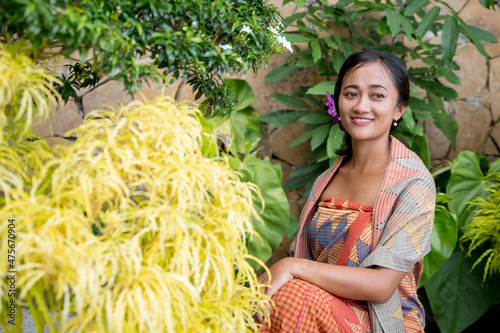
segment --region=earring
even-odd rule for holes
[[[396,127],[397,127],[398,124],[396,120],[393,121],[393,126]]]

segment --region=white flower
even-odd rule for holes
[[[247,25],[243,25],[241,30],[242,32],[251,33],[252,31],[252,29]]]
[[[271,26],[267,28],[269,29],[267,30],[269,30],[273,33],[277,35],[279,34],[279,31],[275,28]]]
[[[286,49],[292,53],[293,53],[293,49],[290,42],[283,36],[278,35],[277,37],[277,41],[281,43]]]
[[[228,50],[232,49],[232,46],[228,44],[220,44],[219,47],[224,50]]]

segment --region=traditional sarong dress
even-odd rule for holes
[[[390,160],[380,192],[373,208],[358,203],[335,199],[317,202],[322,193],[342,163],[342,156],[317,179],[301,215],[293,256],[332,264],[365,267],[382,266],[407,273],[390,299],[386,303],[362,302],[337,297],[310,283],[297,279],[290,280],[272,296],[276,306],[272,311],[270,324],[264,324],[260,332],[363,332],[383,333],[423,332],[424,322],[424,312],[416,293],[422,269],[423,257],[430,249],[430,235],[434,215],[435,191],[433,178],[417,155],[410,151],[400,142],[391,136]]]

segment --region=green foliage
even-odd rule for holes
[[[498,248],[498,219],[494,219],[498,209],[498,194],[488,195],[487,189],[498,188],[498,174],[500,170],[500,159],[489,165],[485,157],[471,151],[464,150],[454,160],[451,166],[434,174],[438,189],[446,189],[446,194],[438,194],[434,227],[431,241],[433,250],[424,258],[424,270],[421,283],[424,287],[432,309],[433,316],[442,332],[460,332],[476,321],[493,305],[500,301],[499,275],[496,269]],[[469,246],[459,243],[455,246],[457,235],[462,242],[472,241]],[[485,265],[482,261],[487,258]],[[489,278],[485,275],[490,272]]]
[[[254,198],[254,208],[260,214],[260,219],[253,218],[253,227],[256,233],[248,236],[246,244],[249,254],[255,256],[263,262],[267,261],[271,256],[273,251],[277,249],[280,244],[284,234],[287,230],[290,216],[287,198],[281,186],[282,172],[280,165],[274,165],[270,163],[268,158],[260,159],[258,159],[255,153],[246,155],[243,159],[236,157],[227,155],[231,168],[243,175],[239,178],[245,182],[250,182],[256,185],[260,190],[261,196]],[[256,269],[261,268],[261,263],[254,261],[249,262]]]
[[[469,257],[462,251],[456,251],[446,262],[437,273],[433,275],[425,285],[425,289],[431,305],[433,316],[439,327],[441,333],[457,333],[463,331],[482,316],[491,305],[498,303],[500,292],[500,286],[498,279],[489,281],[483,284],[481,273],[476,270],[471,270],[474,262],[474,258]]]
[[[300,49],[282,66],[271,71],[265,79],[269,82],[275,82],[294,74],[298,69],[315,67],[325,81],[313,86],[302,87],[289,98],[299,98],[303,104],[291,105],[293,109],[277,110],[260,118],[272,127],[285,126],[299,120],[306,122],[305,133],[291,144],[296,145],[303,142],[310,142],[310,150],[313,156],[313,163],[319,163],[324,170],[336,157],[333,151],[342,145],[341,134],[333,122],[319,116],[327,114],[324,104],[326,91],[333,92],[336,77],[343,62],[354,50],[371,49],[390,52],[398,56],[408,67],[412,89],[410,104],[401,123],[394,134],[407,142],[409,147],[418,153],[427,166],[430,160],[427,139],[417,120],[432,120],[455,147],[457,124],[446,112],[443,99],[449,100],[457,98],[457,92],[441,83],[443,79],[455,84],[461,83],[454,71],[459,69],[453,59],[460,34],[470,40],[482,55],[488,57],[481,42],[496,42],[496,38],[484,30],[467,25],[446,2],[425,0],[384,2],[378,1],[341,0],[334,4],[316,3],[286,18],[284,23],[299,32],[284,34],[294,44],[307,43],[307,48]],[[313,182],[314,177],[304,177],[300,179],[289,179],[286,186],[290,187]],[[441,44],[434,43],[430,36],[441,34]],[[423,89],[426,93],[424,97],[416,93],[416,88]],[[430,4],[442,4],[443,10]],[[296,2],[299,7],[304,6],[305,2]],[[314,119],[307,117],[305,113],[314,115]],[[285,101],[283,96],[277,100]]]
[[[450,257],[453,253],[458,239],[458,223],[455,215],[451,213],[442,205],[436,205],[435,219],[431,236],[431,250],[424,258],[424,265],[422,275],[419,283],[419,287],[425,284],[432,275],[438,271],[441,267]]]
[[[500,182],[500,172],[498,172],[494,183],[485,189],[490,193],[486,198],[478,197],[471,202],[471,206],[475,208],[470,223],[466,226],[463,238],[471,241],[468,254],[482,245],[489,245],[474,265],[472,269],[480,262],[486,258],[486,263],[484,271],[483,280],[486,280],[487,274],[500,273]]]
[[[186,79],[198,96],[204,95],[209,101],[208,109],[213,112],[231,110],[234,105],[230,98],[229,88],[222,83],[221,77],[224,73],[245,71],[251,68],[255,71],[265,62],[270,55],[284,50],[277,38],[281,29],[281,18],[278,9],[262,0],[218,0],[214,1],[200,0],[178,1],[143,0],[139,1],[121,0],[116,1],[94,0],[18,0],[4,1],[0,1],[0,29],[3,39],[8,43],[15,43],[21,39],[28,41],[32,48],[30,56],[37,61],[56,55],[69,56],[78,50],[81,62],[68,65],[68,73],[62,75],[61,93],[66,101],[70,96],[75,97],[75,90],[95,85],[100,78],[106,75],[123,82],[127,90],[134,92],[140,88],[141,77],[165,78],[169,74],[174,80],[180,77]]]
[[[251,153],[259,144],[262,134],[262,124],[258,118],[258,114],[250,104],[256,100],[252,89],[246,81],[238,79],[224,79],[225,83],[232,88],[232,100],[238,100],[237,108],[229,118],[218,115],[203,118],[203,125],[206,131],[214,135],[204,137],[204,155],[209,156],[220,156],[227,159],[231,168],[239,173],[241,181],[253,183],[259,190],[259,195],[254,196],[254,208],[259,214],[260,219],[252,218],[253,228],[257,233],[247,236],[247,246],[249,253],[262,262],[250,260],[250,264],[256,269],[272,255],[272,251],[277,249],[287,229],[290,217],[288,200],[281,186],[282,172],[280,165],[272,165],[268,158],[261,159],[256,156],[256,152]],[[204,109],[204,103],[200,104],[200,109]]]
[[[256,330],[251,313],[264,308],[264,300],[255,272],[247,261],[246,236],[253,233],[252,217],[258,219],[252,196],[259,191],[251,183],[243,182],[225,160],[201,156],[202,127],[198,120],[200,111],[193,105],[175,102],[171,97],[160,96],[154,100],[143,102],[136,101],[112,111],[97,111],[88,116],[82,126],[75,130],[76,141],[68,147],[60,147],[45,159],[30,159],[30,153],[39,155],[49,148],[31,146],[31,152],[23,154],[16,160],[0,160],[0,179],[10,176],[12,163],[26,174],[31,186],[11,187],[8,201],[0,205],[0,215],[16,220],[17,313],[21,313],[21,306],[28,307],[39,333],[47,325],[51,331],[184,332],[219,332]],[[7,308],[1,305],[9,304],[7,278],[7,262],[3,261],[0,270],[1,325],[6,332]],[[7,253],[7,218],[0,222],[0,251]],[[0,151],[18,153],[20,144],[12,147],[5,141],[0,141]]]

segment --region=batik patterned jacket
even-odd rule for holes
[[[390,159],[383,182],[373,210],[373,250],[363,262],[360,267],[368,267],[379,266],[406,272],[409,279],[416,286],[419,282],[422,270],[423,257],[430,251],[430,239],[435,207],[435,186],[432,176],[418,156],[407,148],[399,141],[391,136]],[[295,257],[312,259],[308,235],[308,225],[316,212],[319,199],[322,193],[342,163],[342,155],[330,168],[317,178],[301,214],[294,252]],[[372,333],[378,333],[384,332],[391,333],[405,332],[401,303],[398,288],[389,300],[384,304],[368,302]]]

